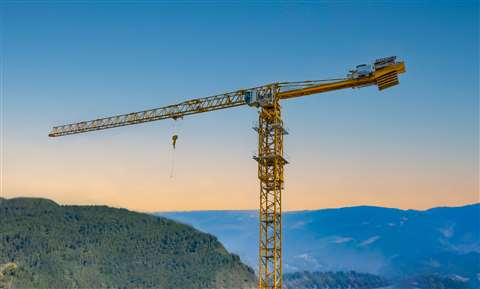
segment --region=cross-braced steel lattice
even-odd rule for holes
[[[259,213],[260,227],[259,233],[260,237],[259,256],[259,289],[282,289],[282,213],[281,202],[284,179],[284,165],[287,163],[283,155],[283,137],[286,132],[281,117],[281,109],[277,99],[274,101],[272,106],[264,107],[259,111],[258,138],[258,156],[255,157],[258,163],[258,176],[260,183],[260,209]]]

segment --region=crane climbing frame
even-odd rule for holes
[[[376,84],[380,91],[398,84],[398,74],[405,72],[405,62],[398,62],[394,56],[376,60],[372,65],[359,65],[348,74],[346,78],[310,81],[290,82],[279,82],[207,97],[188,100],[180,103],[159,108],[74,123],[58,126],[54,126],[49,134],[50,138],[124,126],[165,119],[173,119],[182,118],[189,115],[245,105],[259,108],[259,118],[258,125],[255,129],[258,133],[258,152],[254,158],[258,164],[258,177],[260,184],[259,237],[259,250],[258,289],[282,289],[282,193],[284,186],[284,165],[288,163],[284,157],[283,144],[283,138],[286,133],[282,122],[280,100],[292,98],[349,88],[359,88]]]

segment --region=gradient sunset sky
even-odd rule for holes
[[[162,106],[185,100],[273,82],[343,77],[353,66],[394,54],[406,61],[407,73],[400,76],[401,85],[381,92],[374,87],[315,95],[283,102],[284,121],[290,132],[284,142],[290,163],[286,168],[286,189],[283,196],[285,211],[359,205],[369,205],[421,209],[437,206],[461,205],[479,201],[479,11],[478,1],[388,1],[384,2],[326,1],[297,4],[293,2],[227,3],[212,1],[203,3],[145,2],[125,1],[121,3],[76,1],[70,4],[59,1],[0,3],[2,43],[1,140],[1,196],[6,197],[29,196],[50,198],[62,204],[103,204],[143,211],[226,209],[257,209],[259,199],[256,162],[251,158],[255,151],[257,139],[252,127],[258,116],[254,108],[242,107],[188,117],[174,124],[171,120],[53,139],[46,137],[51,126]],[[174,164],[174,177],[170,178],[172,163],[171,135],[176,130],[179,135]]]

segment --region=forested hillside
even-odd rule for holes
[[[143,288],[182,289],[255,288],[255,276],[253,270],[241,263],[238,256],[229,254],[214,236],[197,231],[191,227],[163,218],[102,206],[59,206],[51,200],[18,198],[16,199],[0,199],[0,267],[3,271],[0,276],[0,287],[49,289],[62,288]]]

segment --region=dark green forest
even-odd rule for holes
[[[191,227],[167,219],[129,211],[124,209],[116,209],[103,206],[61,206],[50,200],[26,198],[0,199],[0,288],[34,288],[38,289],[93,288],[116,288],[120,289],[139,288],[177,289],[254,288],[256,284],[253,270],[241,263],[239,257],[228,253],[215,237],[198,231]]]

